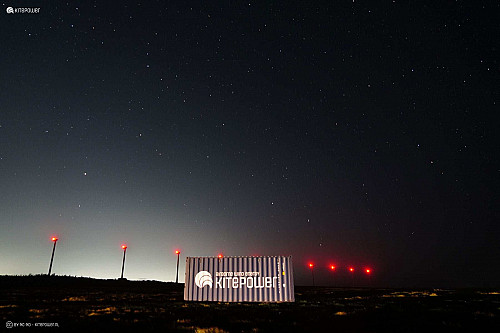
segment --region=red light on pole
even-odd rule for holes
[[[180,250],[176,250],[175,253],[177,256],[177,262],[176,277],[176,282],[174,283],[178,283],[178,278],[179,266],[179,262],[180,252],[181,254]]]
[[[121,247],[124,250],[123,255],[122,268],[121,273],[121,277],[120,279],[124,280],[123,276],[124,270],[125,258],[126,254],[127,246],[126,244],[122,244]]]
[[[313,263],[309,263],[308,265],[311,270],[312,278],[313,287],[315,286],[314,275],[314,265]]]
[[[330,270],[332,271],[333,281],[333,285],[335,285],[335,273],[334,275],[336,268],[336,266],[334,265],[330,265]]]
[[[57,237],[53,236],[51,239],[54,243],[53,249],[50,262],[48,274],[49,276],[51,275],[51,271],[53,262],[54,255],[56,247],[56,246],[58,239]]]
[[[353,267],[349,267],[349,270],[351,274],[351,277],[352,287],[354,287],[354,269]]]
[[[218,258],[220,259],[223,258],[223,254],[218,254]]]
[[[366,268],[365,271],[368,277],[369,286],[371,287],[371,274],[372,272],[371,268]]]

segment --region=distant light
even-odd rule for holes
[[[180,252],[181,251],[177,250],[176,249],[175,254],[180,254]]]
[[[354,268],[352,267],[350,267],[349,270],[350,272],[354,272]]]
[[[371,269],[369,268],[368,268],[365,270],[367,274],[370,274],[371,273]]]
[[[120,247],[125,250],[126,248],[127,250],[127,245],[124,245],[124,244]]]
[[[218,254],[218,258],[223,258],[223,255],[222,254]]]
[[[310,266],[308,267],[312,269],[314,266],[314,264],[312,263],[307,264]]]
[[[331,270],[335,270],[337,268],[333,265],[331,265],[330,268]]]
[[[56,237],[52,237],[51,240],[55,242],[56,241],[59,239]]]

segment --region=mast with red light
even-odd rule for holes
[[[48,274],[50,277],[51,273],[52,267],[54,255],[58,238],[54,236],[50,239],[54,242],[53,249],[50,262]]]
[[[355,269],[353,267],[349,267],[349,270],[351,274],[351,277],[352,287],[354,287],[354,273]]]
[[[370,268],[366,268],[365,271],[366,275],[367,273],[369,285],[371,288],[371,277],[372,269]]]
[[[126,254],[127,246],[128,245],[122,244],[121,248],[122,248],[124,252],[123,253],[123,257],[121,273],[121,278],[119,279],[123,279],[124,270],[125,258]]]
[[[312,262],[308,264],[309,268],[311,269],[312,279],[313,287],[315,286],[314,273],[314,265]]]
[[[177,262],[176,277],[176,282],[174,283],[178,283],[178,278],[179,266],[179,262],[180,252],[181,254],[180,250],[176,250],[175,253],[177,256]]]
[[[334,265],[330,265],[330,267],[329,267],[332,272],[333,280],[333,285],[335,285],[335,276],[336,266]]]

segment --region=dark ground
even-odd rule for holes
[[[25,330],[141,331],[208,332],[292,332],[427,332],[431,331],[448,332],[500,332],[500,290],[461,289],[457,290],[430,289],[426,290],[334,288],[326,287],[296,287],[296,302],[276,304],[252,303],[200,303],[183,301],[183,285],[151,281],[124,281],[54,276],[0,276],[0,304],[1,330],[9,320],[15,325],[10,331],[19,331],[21,323],[30,327]],[[57,323],[59,328],[48,328],[34,327],[39,323]]]

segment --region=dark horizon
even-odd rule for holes
[[[462,2],[421,4],[398,1],[375,3],[356,1],[313,3],[195,2],[187,4],[139,3],[42,3],[28,0],[21,6],[41,8],[38,14],[7,13],[6,7],[21,4],[3,3],[0,36],[2,40],[0,90],[0,274],[47,274],[54,235],[59,237],[51,273],[109,278],[120,277],[123,243],[128,245],[124,276],[130,279],[175,280],[176,250],[181,250],[180,282],[185,256],[292,255],[297,285],[309,284],[308,262],[315,262],[317,282],[330,280],[328,265],[335,264],[344,275],[348,266],[373,269],[371,283],[399,287],[432,284],[481,287],[496,286],[500,280],[500,219],[498,207],[499,162],[496,113],[499,98],[498,29],[498,3]]]
[[[110,278],[97,278],[89,276],[57,275],[53,274],[49,276],[46,274],[41,273],[39,274],[15,275],[0,275],[0,280],[3,280],[2,288],[21,287],[26,287],[26,281],[18,281],[21,280],[30,280],[29,285],[34,288],[55,286],[64,287],[80,287],[94,283],[99,284],[103,283],[110,286],[115,282],[122,286],[128,283],[165,284],[184,285],[184,282],[166,281],[151,279],[127,279],[121,280],[120,277]],[[463,289],[482,290],[497,290],[499,287],[498,283],[488,286],[477,286],[472,285],[468,286],[451,284],[447,281],[440,283],[435,281],[425,284],[425,283],[410,285],[376,285],[362,282],[351,285],[350,280],[345,283],[334,283],[330,280],[323,283],[320,281],[313,286],[311,281],[307,281],[303,284],[295,284],[295,287],[304,288],[312,288],[355,289],[368,290],[372,289],[405,290],[419,290],[450,289],[459,290]]]

